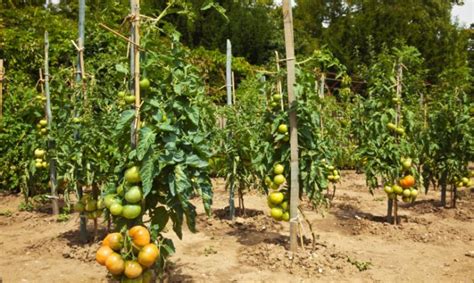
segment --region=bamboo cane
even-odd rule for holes
[[[296,252],[298,248],[297,238],[298,220],[299,181],[298,146],[297,117],[294,105],[296,103],[294,91],[294,86],[296,82],[295,69],[294,37],[293,30],[292,8],[291,7],[290,0],[283,0],[282,11],[283,11],[284,29],[287,70],[287,88],[289,108],[290,140],[290,170],[291,174],[290,183],[291,188],[290,203],[290,248],[291,252]]]
[[[79,35],[78,40],[78,46],[73,42],[74,46],[76,47],[77,53],[77,63],[76,82],[83,85],[81,87],[82,96],[85,102],[87,101],[86,97],[86,93],[84,77],[85,72],[83,52],[84,50],[85,20],[85,0],[79,0],[79,7],[78,30]],[[81,211],[80,216],[80,239],[82,243],[86,243],[88,238],[87,227],[87,218],[85,213]],[[79,199],[81,199],[83,195],[83,190],[82,185],[79,180],[76,184]],[[74,135],[76,140],[80,138],[79,132],[76,130]],[[94,235],[96,232],[96,223],[94,223]],[[80,177],[77,169],[76,171],[76,176]],[[74,116],[77,117],[77,111],[75,111]]]
[[[49,76],[50,78],[49,69],[49,45],[48,32],[46,31],[44,35],[45,52],[44,63],[44,68],[45,70],[44,77],[45,75],[44,84],[46,96],[46,114],[48,123],[47,127],[48,129],[48,133],[51,131],[51,127],[53,119],[51,109],[51,104],[49,82]],[[49,165],[50,167],[50,181],[51,191],[52,211],[53,215],[59,214],[59,209],[57,191],[56,168],[54,159],[50,159]],[[53,141],[48,134],[48,146],[49,151],[54,150],[55,145]]]

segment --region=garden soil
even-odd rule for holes
[[[439,206],[439,192],[430,191],[427,195],[421,194],[414,204],[400,204],[399,213],[401,224],[396,226],[385,223],[386,205],[386,196],[380,189],[371,195],[365,185],[364,176],[351,171],[342,171],[342,183],[337,185],[336,195],[329,207],[315,211],[306,202],[301,205],[304,217],[299,228],[303,236],[298,240],[302,246],[297,254],[289,254],[289,223],[273,221],[268,215],[265,196],[255,192],[245,194],[245,212],[239,209],[234,221],[228,220],[228,194],[221,179],[213,180],[215,190],[213,211],[210,217],[205,214],[198,200],[193,201],[198,208],[197,233],[192,233],[186,230],[181,241],[170,230],[165,234],[174,240],[177,251],[170,259],[163,281],[168,282],[428,282],[474,282],[474,189],[461,190],[457,208],[443,208]],[[45,208],[35,212],[19,211],[22,197],[13,195],[0,195],[0,282],[108,282],[106,269],[95,262],[95,253],[100,243],[82,245],[79,240],[79,217],[75,213],[67,220],[61,221],[45,212]],[[103,238],[106,233],[106,224],[99,223],[98,239]]]

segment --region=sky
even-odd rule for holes
[[[464,0],[464,5],[460,6],[454,6],[454,7],[452,11],[452,17],[453,21],[458,20],[459,20],[460,24],[464,26],[468,26],[472,23],[474,23],[474,0]],[[277,5],[281,5],[282,0],[274,0]]]
[[[464,0],[464,5],[462,6],[455,6],[452,11],[452,16],[454,20],[457,17],[460,23],[465,26],[467,25],[468,26],[472,23],[474,23],[474,0]]]

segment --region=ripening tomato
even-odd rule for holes
[[[138,246],[144,246],[150,243],[150,234],[147,228],[146,228],[142,226],[133,226],[129,231],[129,235],[132,239],[132,242]]]
[[[404,188],[409,188],[415,185],[415,180],[413,176],[409,175],[408,175],[406,176],[400,180],[400,185]]]
[[[125,263],[121,255],[115,252],[108,256],[108,257],[105,263],[106,266],[108,270],[111,274],[116,275],[122,274],[125,268]]]
[[[145,267],[149,267],[153,265],[160,254],[158,247],[155,244],[151,243],[144,246],[143,247],[140,251],[138,255],[138,261],[141,265]]]
[[[117,232],[113,233],[111,233],[107,235],[104,239],[102,243],[102,246],[107,246],[111,248],[113,250],[118,251],[122,248],[123,242],[123,238],[121,234]]]
[[[107,259],[110,255],[114,253],[114,252],[110,247],[106,246],[101,246],[96,253],[96,260],[99,264],[104,265],[105,265]]]
[[[127,277],[131,279],[139,277],[142,274],[143,270],[142,266],[136,261],[126,261],[125,264],[124,273]]]

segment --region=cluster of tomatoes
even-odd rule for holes
[[[143,226],[137,225],[122,233],[117,232],[108,234],[104,239],[101,246],[96,253],[96,261],[100,264],[106,267],[109,272],[118,280],[122,282],[151,282],[153,276],[152,267],[160,256],[160,250],[151,240],[150,234],[147,228]]]
[[[102,214],[102,213],[104,206],[103,201],[100,199],[98,200],[93,197],[92,194],[84,194],[82,198],[74,205],[74,210],[77,212],[86,212],[87,218],[90,219],[95,219],[99,218]]]
[[[46,169],[48,166],[48,164],[46,160],[45,161],[46,150],[38,148],[34,150],[35,161],[35,165],[36,169]]]
[[[271,99],[270,106],[273,108],[275,108],[279,106],[280,104],[280,102],[282,98],[281,94],[274,94]]]
[[[138,217],[142,212],[142,208],[141,203],[143,199],[143,195],[142,190],[140,186],[141,179],[139,171],[141,170],[136,166],[132,166],[126,170],[124,177],[124,183],[123,183],[117,187],[116,192],[108,194],[104,197],[104,201],[105,207],[109,210],[112,215],[117,216],[121,216],[127,219],[134,219]]]
[[[414,187],[415,183],[415,179],[412,174],[407,173],[405,176],[398,181],[398,184],[388,185],[384,186],[384,190],[390,199],[396,199],[397,196],[402,196],[402,200],[405,202],[411,202],[415,201],[415,200],[418,195],[418,190]],[[402,172],[408,172],[412,165],[412,160],[409,158],[402,158]]]
[[[392,131],[399,135],[404,135],[405,133],[405,129],[402,127],[397,127],[397,125],[393,123],[387,123],[387,128]]]
[[[128,94],[124,91],[120,91],[118,94],[119,99],[119,104],[124,105],[131,104],[135,103],[136,98],[135,97],[133,94],[129,93]],[[139,82],[140,88],[141,90],[145,91],[149,89],[150,87],[150,83],[149,79],[145,78],[144,78]]]
[[[269,186],[273,191],[269,193],[267,203],[270,209],[270,214],[275,220],[280,221],[288,221],[290,216],[289,217],[288,204],[288,195],[286,189],[280,189],[286,180],[283,174],[284,172],[284,166],[280,164],[276,164],[273,168],[274,175],[273,180],[267,176],[265,181],[267,186]]]
[[[325,167],[327,171],[327,178],[331,183],[335,183],[339,182],[341,177],[339,172],[333,165],[325,164]],[[327,162],[324,158],[322,161],[323,163],[327,163]]]
[[[461,178],[455,177],[454,180],[456,183],[456,187],[459,188],[466,187],[468,188],[474,186],[474,183],[470,178],[474,177],[474,171],[470,171],[468,176],[462,177]]]
[[[40,135],[46,135],[48,131],[47,127],[48,123],[46,119],[42,119],[37,123],[36,127],[39,132]]]

